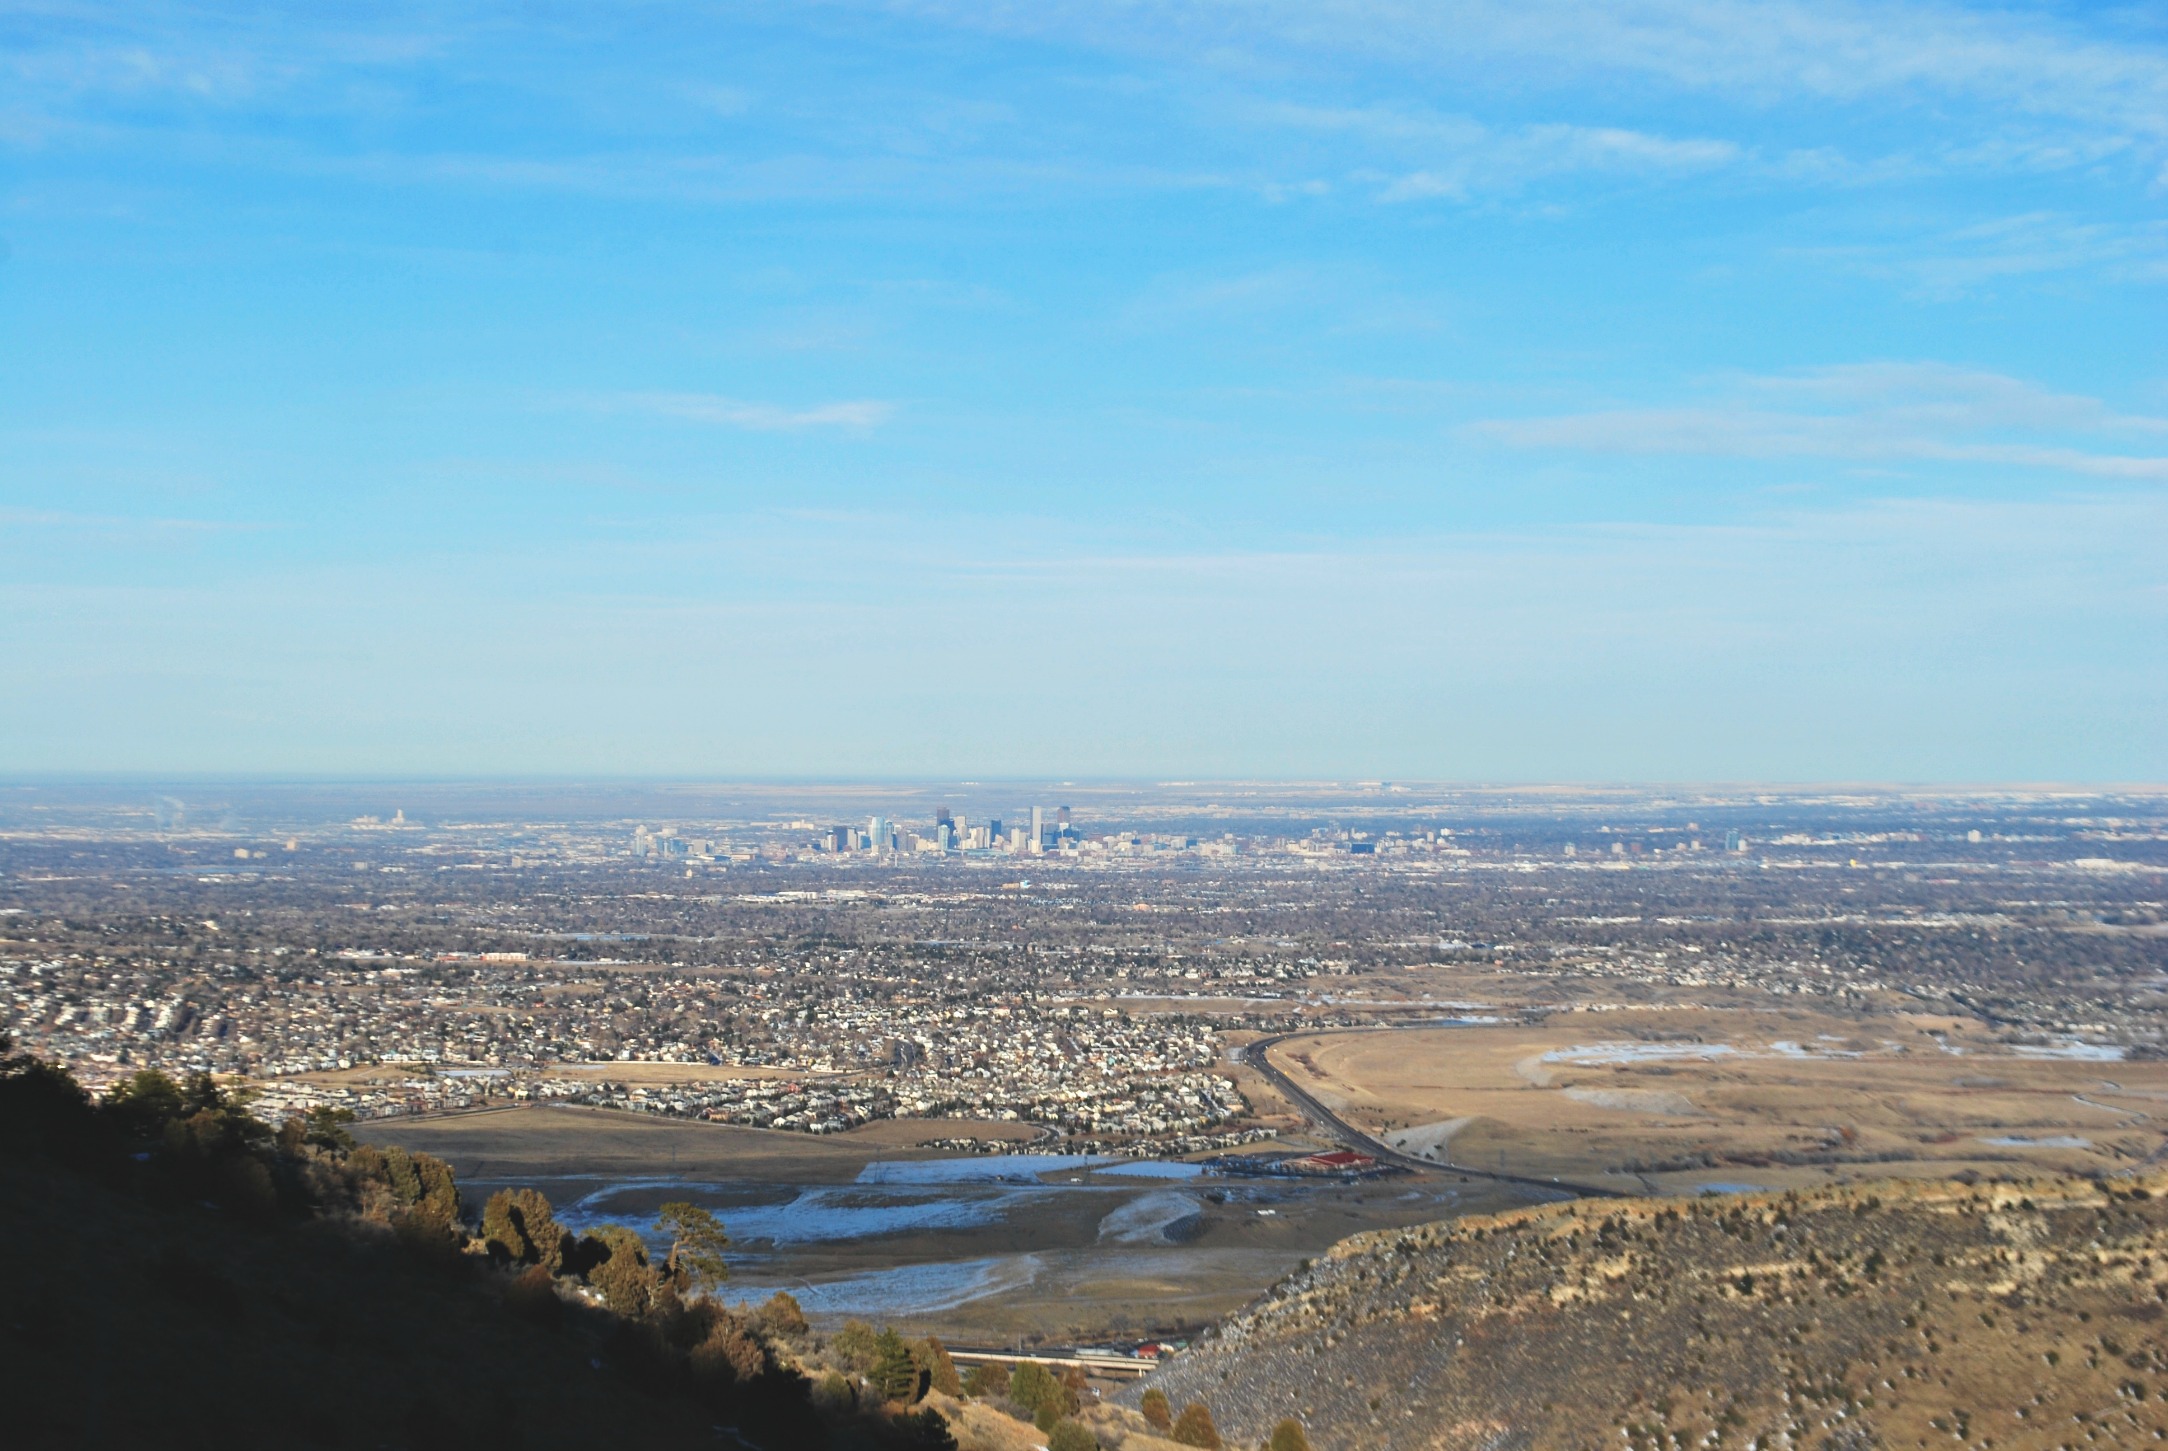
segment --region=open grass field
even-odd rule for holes
[[[2009,1168],[2124,1169],[2168,1150],[2168,1064],[2054,1056],[2005,1047],[1970,1020],[1920,1015],[1844,1017],[1804,1011],[1662,1009],[1560,1014],[1536,1024],[1327,1033],[1291,1038],[1272,1049],[1274,1063],[1353,1123],[1408,1151],[1471,1167],[1610,1184],[1632,1191],[1683,1192],[1714,1185],[1802,1186],[1836,1180]]]
[[[461,1179],[674,1174],[744,1181],[786,1183],[848,1183],[875,1158],[929,1157],[942,1152],[919,1147],[942,1138],[972,1137],[1026,1142],[1036,1134],[1031,1126],[1008,1122],[944,1119],[882,1121],[828,1136],[794,1134],[602,1109],[556,1105],[524,1106],[426,1118],[374,1120],[356,1126],[357,1137],[435,1154],[450,1163]]]

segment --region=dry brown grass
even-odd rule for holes
[[[1441,1157],[1467,1166],[1676,1192],[1717,1180],[1790,1188],[1858,1174],[1948,1174],[1968,1167],[2123,1168],[2164,1149],[2163,1115],[2168,1115],[2168,1063],[2071,1061],[2020,1057],[1965,1021],[1914,1016],[1849,1018],[1811,1012],[1659,1009],[1558,1015],[1536,1025],[1321,1034],[1290,1039],[1273,1049],[1275,1064],[1345,1116],[1385,1139],[1446,1120],[1466,1119]],[[1616,1062],[1587,1061],[1571,1049],[1619,1043],[1692,1052],[1696,1043],[1733,1050],[1720,1055]],[[2085,1139],[2084,1146],[1996,1145],[1988,1138]]]
[[[617,1111],[556,1106],[523,1106],[499,1110],[417,1119],[376,1120],[356,1126],[357,1136],[372,1142],[398,1144],[445,1158],[462,1178],[546,1177],[568,1173],[641,1175],[667,1168],[686,1174],[755,1182],[841,1183],[850,1181],[884,1146],[840,1135],[816,1137]]]

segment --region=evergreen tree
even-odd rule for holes
[[[345,1126],[354,1122],[357,1117],[352,1109],[325,1105],[320,1105],[309,1110],[303,1120],[306,1141],[316,1146],[336,1151],[350,1150],[355,1147],[355,1139]]]
[[[921,1344],[925,1367],[931,1388],[947,1395],[959,1397],[963,1394],[963,1387],[955,1363],[938,1337],[928,1336]]]
[[[547,1198],[532,1188],[499,1190],[485,1205],[482,1226],[483,1237],[491,1254],[519,1264],[538,1265],[553,1275],[562,1267],[566,1236],[555,1220]]]
[[[1007,1395],[1028,1413],[1035,1416],[1043,1406],[1052,1405],[1058,1415],[1062,1410],[1062,1389],[1044,1366],[1034,1362],[1025,1362],[1016,1366],[1010,1377]]]
[[[606,1305],[614,1312],[632,1318],[643,1318],[655,1308],[661,1277],[650,1264],[646,1246],[637,1233],[622,1225],[604,1224],[582,1243],[583,1249],[592,1244],[599,1260],[586,1271],[587,1280],[603,1293]]]
[[[902,1451],[957,1451],[958,1444],[945,1419],[931,1408],[923,1408],[915,1412],[896,1417],[892,1423],[893,1430],[900,1439]]]
[[[866,1374],[873,1365],[876,1349],[876,1336],[872,1327],[863,1320],[853,1319],[848,1321],[838,1330],[831,1343],[831,1349],[843,1368],[855,1374]]]
[[[921,1372],[902,1336],[892,1328],[883,1328],[875,1338],[873,1362],[868,1378],[875,1392],[885,1401],[915,1403],[921,1396]]]
[[[661,1206],[656,1228],[672,1240],[665,1263],[665,1273],[683,1285],[696,1290],[717,1286],[729,1277],[723,1252],[730,1242],[719,1219],[712,1212],[686,1201],[674,1201]]]

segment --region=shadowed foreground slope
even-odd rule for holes
[[[1232,1445],[1254,1444],[1281,1415],[1301,1415],[1315,1444],[1340,1448],[1764,1447],[2081,1447],[2154,1443],[2168,1427],[2168,1200],[2168,1176],[2139,1181],[1897,1184],[1780,1195],[1572,1204],[1351,1238],[1153,1378],[1172,1400],[1209,1399]]]
[[[817,1401],[786,1338],[803,1335],[679,1293],[718,1247],[689,1222],[665,1265],[651,1263],[637,1234],[619,1225],[576,1239],[557,1228],[539,1194],[495,1195],[483,1212],[484,1238],[465,1232],[449,1167],[427,1156],[352,1144],[334,1117],[294,1118],[274,1132],[205,1075],[177,1084],[148,1072],[94,1104],[63,1071],[11,1051],[0,1035],[0,1240],[10,1251],[0,1290],[0,1444],[14,1447],[423,1448],[744,1446],[759,1451],[937,1451],[955,1446],[938,1414],[910,1409],[925,1388],[909,1346],[897,1338],[880,1395],[864,1401],[848,1383]]]

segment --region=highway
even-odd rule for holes
[[[1027,1363],[1083,1369],[1086,1373],[1116,1378],[1141,1378],[1159,1367],[1161,1360],[1139,1358],[1074,1349],[1046,1348],[1030,1352],[985,1348],[948,1347],[950,1358],[961,1366],[977,1363],[996,1363],[1010,1366]]]
[[[1446,1172],[1585,1197],[1610,1198],[1628,1196],[1616,1188],[1491,1171],[1453,1163],[1427,1160],[1401,1153],[1346,1122],[1270,1061],[1269,1050],[1290,1037],[1316,1037],[1324,1034],[1308,1032],[1270,1036],[1245,1046],[1241,1060],[1264,1076],[1327,1136],[1353,1150],[1369,1155],[1383,1163],[1420,1172]],[[1335,1030],[1342,1032],[1387,1032],[1404,1030],[1389,1028]]]

